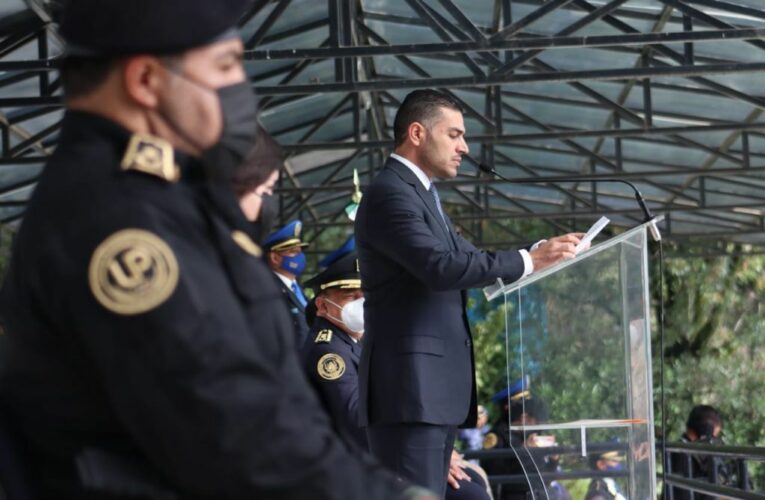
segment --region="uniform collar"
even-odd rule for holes
[[[59,143],[60,145],[74,144],[84,141],[91,141],[100,138],[113,143],[115,147],[114,151],[116,158],[122,158],[133,132],[116,122],[102,115],[82,110],[67,109],[64,115]],[[197,159],[177,150],[174,150],[174,160],[181,170],[181,179],[185,181],[192,180],[204,180],[204,175],[201,165]],[[115,164],[115,168],[119,168],[119,164]]]
[[[337,337],[352,347],[361,345],[361,341],[354,341],[354,339],[338,326],[323,317],[318,317],[317,330],[326,329],[330,329],[333,333],[333,337]]]

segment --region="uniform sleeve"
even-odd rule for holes
[[[332,349],[331,344],[317,344],[312,351],[308,368],[309,376],[326,404],[329,413],[333,420],[341,422],[346,428],[355,429],[359,427],[358,421],[359,379],[357,370],[352,360],[348,354],[339,350]],[[332,372],[332,367],[336,366],[341,363],[341,372]]]
[[[209,240],[161,213],[137,214],[118,226],[83,229],[80,245],[87,250],[76,256],[60,303],[92,361],[105,395],[115,414],[149,459],[173,485],[199,496],[236,499],[268,498],[279,499],[322,498],[395,498],[402,487],[367,457],[353,457],[335,435],[299,367],[293,344],[284,340],[285,324],[289,325],[289,317],[276,286],[260,286],[268,271],[249,255],[252,263],[237,270],[242,281],[250,284],[249,288],[234,289],[223,260]]]
[[[415,193],[407,192],[384,185],[376,185],[366,194],[362,203],[367,202],[364,235],[370,246],[402,265],[410,273],[434,290],[448,290],[480,287],[491,283],[500,277],[509,282],[519,279],[524,269],[522,257],[517,250],[491,252],[480,250],[459,236],[457,250],[453,250],[444,242],[435,236],[411,198]]]

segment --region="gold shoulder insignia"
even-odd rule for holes
[[[177,182],[180,177],[180,169],[175,165],[173,147],[169,142],[154,136],[136,133],[132,135],[121,163],[122,170],[135,170],[164,179],[169,182]]]
[[[328,343],[331,341],[332,337],[332,331],[328,329],[324,329],[320,331],[319,332],[315,338],[315,343]]]
[[[491,449],[495,447],[498,443],[498,437],[495,433],[491,432],[484,437],[483,444],[483,448],[486,449]]]
[[[102,242],[93,253],[89,266],[89,284],[94,297],[103,307],[117,314],[132,315],[147,312],[160,305],[171,296],[177,285],[179,277],[179,268],[177,260],[171,248],[161,239],[151,232],[140,229],[125,229],[115,233]]]
[[[244,232],[239,230],[232,231],[232,239],[238,244],[241,249],[250,254],[256,257],[262,257],[262,251],[260,247]]]
[[[317,365],[317,370],[320,377],[326,380],[330,380],[330,381],[339,379],[344,374],[346,367],[345,362],[341,356],[333,353],[329,353],[320,358]]]

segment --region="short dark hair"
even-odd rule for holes
[[[111,71],[116,65],[119,59],[109,56],[95,57],[68,56],[64,60],[60,69],[62,85],[64,90],[64,94],[66,98],[76,98],[88,94],[94,90],[104,82]]]
[[[711,406],[707,405],[697,405],[690,412],[686,425],[687,429],[692,430],[696,433],[699,438],[712,438],[715,426],[722,426],[722,419],[718,410]]]
[[[462,108],[454,98],[444,93],[431,89],[414,90],[407,95],[398,110],[394,120],[394,132],[395,146],[397,147],[404,143],[406,139],[409,127],[412,123],[418,122],[426,125],[432,120],[440,114],[441,108],[451,109],[463,113]]]
[[[65,98],[76,98],[89,94],[105,82],[109,74],[126,57],[106,56],[66,56],[60,69]],[[157,56],[167,68],[180,72],[183,60],[183,54],[172,54],[168,55]]]
[[[278,142],[258,123],[256,134],[256,142],[242,164],[234,173],[232,182],[235,193],[239,196],[264,183],[273,172],[280,169],[284,163],[284,153]]]

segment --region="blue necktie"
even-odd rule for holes
[[[297,282],[293,281],[291,287],[293,292],[302,306],[303,307],[305,308],[307,304],[307,300]]]
[[[449,232],[448,223],[447,225],[446,219],[441,206],[440,198],[436,189],[435,184],[431,183],[429,190],[433,197],[438,211],[441,217],[448,232]]]

